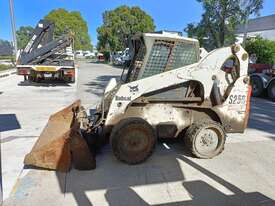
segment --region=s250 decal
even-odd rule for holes
[[[233,105],[240,104],[242,105],[245,104],[246,100],[246,95],[230,95],[229,98],[229,104],[235,104]]]

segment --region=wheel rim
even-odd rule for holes
[[[121,141],[122,141],[120,145],[122,150],[129,154],[138,153],[139,153],[142,151],[146,150],[149,144],[149,140],[147,132],[141,128],[131,128],[131,130],[127,131],[125,131],[125,135],[123,137],[122,135]]]
[[[207,155],[211,154],[216,151],[219,146],[220,142],[220,135],[221,135],[220,131],[215,128],[204,128],[206,129],[202,129],[197,136],[195,143],[196,148],[197,152],[201,154],[202,155]]]

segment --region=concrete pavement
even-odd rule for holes
[[[37,138],[46,124],[48,119],[51,114],[70,104],[74,101],[79,98],[83,101],[83,105],[92,108],[99,99],[100,94],[107,83],[108,79],[101,78],[108,74],[117,76],[121,73],[120,69],[114,69],[107,65],[95,65],[88,63],[82,62],[80,67],[85,69],[79,73],[80,81],[73,84],[51,83],[53,84],[40,84],[24,82],[22,76],[13,75],[0,79],[0,130],[2,157],[2,171],[4,199],[8,197],[17,178],[22,171],[24,157],[31,149]]]
[[[50,114],[71,103],[75,99],[76,85],[60,85],[59,87],[53,86],[39,86],[21,82],[24,78],[20,76],[14,75],[0,80],[0,130],[1,140],[2,162],[2,174],[3,182],[4,198],[7,198],[19,174],[23,167],[23,159],[25,154],[29,151],[44,127]]]
[[[16,69],[7,69],[9,70],[0,71],[0,79],[3,78],[5,78],[9,76],[17,74],[16,73]]]
[[[9,198],[5,200],[4,205],[85,205],[166,205],[170,206],[179,205],[275,205],[275,129],[274,125],[275,119],[275,104],[267,100],[252,98],[252,109],[249,126],[245,134],[235,134],[228,137],[224,153],[211,160],[203,160],[190,157],[185,151],[183,143],[179,141],[168,141],[159,143],[153,156],[145,163],[133,166],[129,166],[119,162],[113,157],[109,146],[106,146],[97,158],[97,169],[90,171],[81,171],[73,170],[67,174],[52,171],[27,169],[23,170]],[[15,92],[12,87],[20,80],[16,77],[12,82],[4,83],[5,89],[0,86],[0,91],[5,91],[0,95],[1,115],[5,110],[7,114],[15,114],[20,126],[16,125],[8,131],[2,132],[3,140],[8,139],[2,143],[2,154],[6,152],[5,159],[2,163],[6,173],[14,171],[13,175],[18,177],[24,156],[28,151],[46,123],[49,114],[77,98],[81,98],[83,105],[90,110],[100,98],[104,88],[110,78],[119,76],[122,70],[105,65],[80,62],[79,82],[74,87],[51,87],[43,88],[31,86],[29,88],[19,87],[20,92]],[[34,105],[35,116],[28,114],[28,100],[23,107],[18,99],[14,106],[8,103],[16,100],[16,96],[33,98],[32,102],[37,105],[44,89],[47,89],[47,93],[50,97],[43,96],[42,109]],[[53,106],[46,110],[47,102],[55,102]],[[29,121],[37,121],[38,125],[34,127]],[[13,179],[6,174],[4,181],[5,187],[5,179]]]

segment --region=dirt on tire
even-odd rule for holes
[[[114,154],[117,159],[128,164],[138,164],[143,162],[151,156],[155,147],[157,140],[156,134],[154,130],[151,125],[144,120],[140,118],[128,118],[121,121],[114,127],[110,137],[111,146]]]
[[[205,121],[203,122],[193,123],[187,130],[187,131],[184,138],[186,148],[193,156],[204,159],[209,159],[214,157],[220,154],[224,149],[224,147],[226,139],[226,135],[224,129],[221,124],[217,123],[219,122],[209,121]],[[207,155],[199,153],[199,152],[196,147],[195,142],[196,139],[199,132],[205,128],[213,128],[218,129],[221,135],[219,138],[218,142],[218,146],[215,151]]]

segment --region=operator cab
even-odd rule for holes
[[[129,42],[130,56],[130,60],[125,63],[125,68],[122,73],[121,80],[126,83],[130,82],[155,75],[164,72],[182,67],[198,62],[200,58],[200,51],[199,44],[198,40],[184,37],[177,32],[167,32],[163,31],[161,32],[151,33],[147,33],[140,35],[134,36]]]

